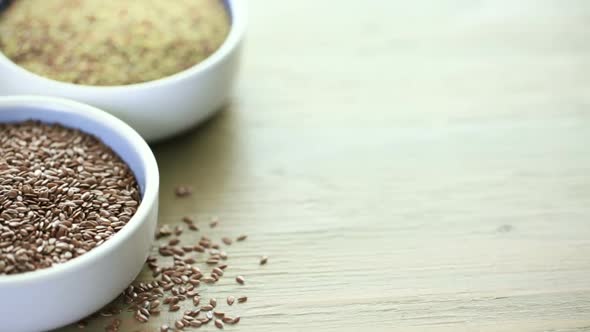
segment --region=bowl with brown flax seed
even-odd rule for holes
[[[173,1],[145,0],[120,1],[116,0],[14,0],[0,15],[0,95],[48,95],[80,101],[107,111],[128,123],[148,141],[163,139],[187,130],[208,117],[227,103],[231,95],[231,90],[238,68],[240,49],[246,26],[245,0],[177,0]]]
[[[82,319],[116,298],[134,279],[147,259],[157,224],[159,176],[156,160],[148,145],[136,131],[114,116],[93,107],[76,102],[56,98],[29,96],[0,97],[0,295],[0,330],[14,332],[43,331],[53,329]]]

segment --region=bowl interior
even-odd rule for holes
[[[41,104],[36,103],[32,103],[28,105],[6,102],[0,100],[0,123],[16,123],[31,120],[38,120],[45,123],[58,123],[66,127],[74,129],[79,129],[84,132],[96,136],[104,143],[110,147],[120,158],[124,160],[133,172],[140,187],[142,197],[145,192],[147,175],[146,166],[142,159],[141,155],[134,145],[130,142],[126,131],[119,131],[115,128],[113,128],[111,123],[97,120],[94,116],[81,112],[76,112],[62,105],[45,103]]]

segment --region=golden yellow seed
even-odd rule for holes
[[[87,0],[78,2],[55,0],[16,1],[0,14],[0,50],[9,58],[22,67],[33,72],[56,80],[89,85],[124,85],[154,80],[177,73],[202,61],[219,48],[229,33],[230,19],[221,0],[183,0],[167,1],[153,0],[131,1],[107,0]]]

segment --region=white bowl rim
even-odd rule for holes
[[[145,185],[142,200],[136,212],[126,225],[111,238],[98,247],[69,261],[46,268],[24,273],[8,275],[0,275],[0,287],[15,284],[29,283],[40,281],[48,277],[75,272],[86,267],[102,257],[113,254],[116,247],[136,232],[142,222],[147,219],[152,207],[157,203],[159,188],[159,173],[155,156],[145,141],[135,130],[118,118],[104,111],[85,104],[61,98],[24,95],[26,96],[14,96],[0,97],[0,110],[12,107],[38,107],[49,108],[53,105],[64,108],[69,111],[80,112],[86,117],[103,124],[113,130],[120,133],[124,140],[125,144],[132,146],[137,150],[141,161],[145,167]]]
[[[245,33],[247,23],[246,0],[222,0],[226,7],[231,20],[230,30],[228,35],[220,47],[204,60],[183,71],[154,80],[144,82],[125,85],[99,86],[78,84],[55,80],[32,72],[16,64],[0,51],[0,66],[4,66],[16,71],[32,80],[36,80],[41,84],[57,88],[80,92],[93,92],[97,93],[104,92],[129,92],[134,90],[150,88],[156,88],[163,85],[173,84],[178,81],[197,75],[208,70],[216,65],[230,54],[237,48]]]

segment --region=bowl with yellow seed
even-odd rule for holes
[[[172,1],[150,0],[14,0],[0,14],[0,96],[15,95],[44,95],[66,98],[86,103],[111,113],[130,125],[149,141],[161,140],[187,130],[208,117],[228,102],[238,69],[240,48],[246,27],[245,6],[244,0],[180,0]]]
[[[0,97],[0,295],[0,331],[33,332],[50,330],[85,318],[117,297],[135,278],[141,270],[150,252],[157,223],[159,182],[158,165],[148,145],[131,127],[110,114],[85,104],[59,98],[30,96]]]

